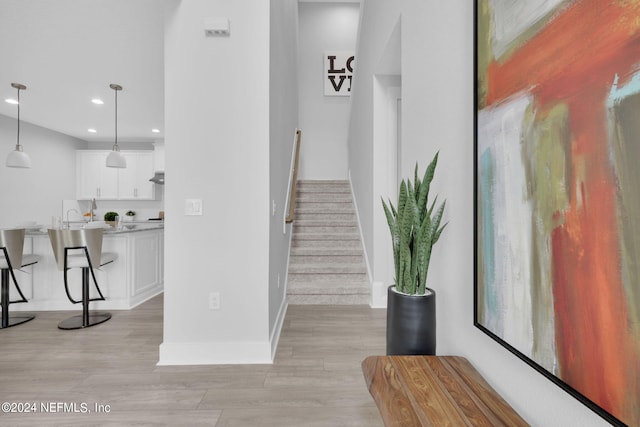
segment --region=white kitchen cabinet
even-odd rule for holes
[[[148,232],[132,233],[130,237],[130,247],[132,258],[132,263],[135,267],[132,271],[132,284],[130,298],[137,298],[161,287],[163,283],[163,252],[162,248],[163,236],[161,232],[150,231]]]
[[[118,199],[118,173],[117,169],[105,167],[108,151],[90,150],[80,150],[76,152],[77,176],[77,191],[76,197],[79,199]]]
[[[154,167],[153,152],[150,151],[146,152],[122,152],[127,162],[127,167],[123,169],[118,169],[118,193],[120,199],[151,200],[154,199],[154,184],[148,180],[154,175]]]
[[[77,185],[76,198],[80,200],[95,198],[101,200],[153,200],[155,196],[154,184],[148,180],[154,175],[153,151],[121,151],[127,162],[127,167],[122,169],[106,167],[106,158],[110,151],[106,150],[78,150],[76,159],[77,169]]]

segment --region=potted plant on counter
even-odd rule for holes
[[[131,210],[130,210],[125,213],[125,220],[131,222],[135,220],[136,212]]]
[[[382,200],[383,206],[391,234],[392,241],[395,272],[395,284],[388,287],[387,320],[387,355],[435,354],[436,346],[436,316],[435,291],[426,286],[429,263],[433,247],[447,224],[440,225],[445,207],[446,200],[436,208],[437,197],[429,204],[429,192],[436,168],[438,157],[437,152],[420,181],[418,174],[418,165],[416,164],[414,182],[402,180],[396,208],[390,201],[388,205]]]
[[[119,216],[117,212],[109,211],[104,214],[104,220],[105,222],[113,227],[117,226],[116,221],[116,219],[120,217]]]

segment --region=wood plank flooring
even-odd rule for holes
[[[85,330],[67,331],[57,330],[57,323],[69,316],[70,312],[38,312],[35,321],[0,331],[0,403],[9,402],[16,410],[18,405],[35,404],[36,413],[7,413],[0,410],[0,426],[153,426],[176,425],[184,426],[347,427],[378,427],[383,425],[377,408],[366,387],[360,365],[365,356],[385,354],[385,311],[364,306],[289,305],[275,362],[269,365],[157,366],[158,348],[162,340],[162,294],[132,310],[112,312],[113,318],[105,323]]]

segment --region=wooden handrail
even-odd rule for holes
[[[299,158],[301,138],[301,130],[297,128],[296,133],[296,138],[294,159],[292,175],[289,197],[289,206],[288,213],[285,219],[286,223],[291,223],[294,221],[295,213],[296,196],[298,168],[299,166]]]

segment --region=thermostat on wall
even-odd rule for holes
[[[223,18],[204,18],[204,29],[206,37],[226,36],[230,36],[230,23],[229,19]]]

